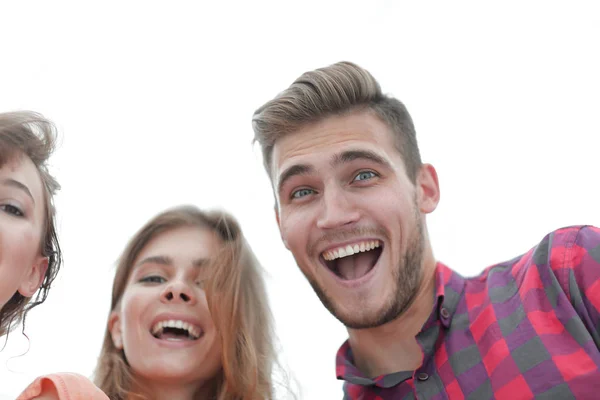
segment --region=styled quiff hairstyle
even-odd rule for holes
[[[307,72],[294,81],[292,85],[255,111],[252,121],[256,141],[260,144],[265,168],[271,177],[272,152],[277,140],[309,124],[317,122],[327,117],[363,110],[371,111],[390,127],[395,136],[397,147],[404,161],[408,176],[414,184],[421,162],[415,130],[411,117],[403,103],[392,97],[383,94],[379,84],[369,72],[350,62],[340,62],[330,66]]]
[[[143,226],[131,239],[119,259],[112,289],[111,312],[117,308],[127,287],[127,283],[137,257],[147,244],[155,237],[181,227],[197,227],[215,232],[220,240],[221,246],[211,266],[206,288],[208,306],[216,328],[221,338],[222,350],[222,371],[211,382],[214,392],[210,400],[273,400],[272,370],[276,362],[272,321],[265,285],[261,273],[261,267],[244,237],[237,221],[229,214],[219,211],[204,212],[192,206],[181,206],[160,213]],[[95,383],[112,400],[146,399],[146,394],[133,392],[135,377],[125,357],[124,351],[115,346],[107,324],[103,343],[95,373]]]
[[[31,309],[45,301],[51,286],[60,268],[62,257],[56,230],[55,211],[53,197],[60,188],[55,178],[49,173],[47,163],[54,150],[57,136],[55,127],[52,122],[37,113],[29,111],[16,112],[0,113],[0,169],[6,164],[27,156],[33,163],[39,174],[43,188],[44,198],[45,218],[41,233],[40,250],[41,255],[48,258],[48,266],[42,283],[33,301],[17,292],[11,298],[0,310],[0,336],[7,334],[23,320]]]

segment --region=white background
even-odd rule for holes
[[[436,257],[465,275],[473,275],[488,265],[524,253],[552,229],[575,224],[600,224],[598,159],[600,140],[600,12],[596,1],[422,2],[305,0],[296,2],[239,1],[201,7],[197,2],[109,2],[7,1],[0,3],[0,110],[35,109],[55,121],[61,133],[61,145],[51,164],[63,187],[57,201],[65,263],[46,303],[31,313],[25,327],[31,343],[14,331],[0,357],[0,392],[12,399],[38,374],[69,370],[91,376],[104,333],[115,261],[133,233],[154,214],[176,204],[191,203],[203,208],[222,207],[235,214],[268,274],[268,286],[285,367],[301,388],[300,399],[341,399],[341,385],[334,377],[335,352],[345,338],[345,330],[321,305],[281,243],[273,214],[271,190],[256,147],[252,145],[252,111],[289,85],[302,72],[343,60],[353,60],[373,72],[385,91],[404,101],[413,115],[424,160],[437,166],[442,194],[439,209],[429,217],[428,224]]]

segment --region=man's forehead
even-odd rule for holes
[[[346,153],[368,152],[377,155],[381,158],[395,161],[396,156],[401,158],[392,140],[385,131],[374,134],[370,132],[361,133],[360,131],[355,130],[346,132],[325,132],[321,134],[314,132],[300,131],[278,141],[274,147],[272,155],[271,176],[275,179],[285,170],[295,165],[318,166],[332,166],[339,157]]]

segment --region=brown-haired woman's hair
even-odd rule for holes
[[[222,369],[212,383],[215,400],[269,400],[273,398],[271,374],[275,359],[273,342],[272,319],[259,264],[243,235],[236,219],[221,211],[203,212],[192,206],[183,206],[160,213],[139,230],[130,241],[119,259],[113,285],[111,305],[111,313],[117,308],[125,290],[135,260],[146,245],[157,236],[179,227],[196,226],[214,231],[220,239],[222,246],[210,271],[206,292],[209,309],[222,343]],[[145,398],[143,393],[133,393],[135,377],[128,364],[123,351],[116,348],[107,325],[104,340],[95,374],[95,383],[112,400],[127,400],[133,398]]]
[[[308,124],[313,123],[333,115],[339,115],[357,110],[369,110],[389,126],[396,139],[396,146],[403,158],[409,178],[414,182],[422,164],[413,121],[404,104],[395,98],[383,94],[379,83],[368,71],[351,62],[339,62],[329,66],[304,73],[285,90],[256,110],[252,119],[252,123],[256,141],[260,143],[265,169],[271,178],[271,157],[276,141]]]
[[[62,258],[56,230],[54,196],[61,187],[48,171],[48,161],[54,150],[56,141],[56,130],[52,122],[37,113],[29,111],[18,112],[0,113],[0,168],[6,164],[24,157],[31,159],[39,174],[44,190],[45,218],[41,234],[40,251],[42,256],[48,257],[48,267],[41,286],[33,301],[17,292],[12,297],[0,310],[0,336],[7,334],[22,321],[24,325],[26,315],[31,309],[45,301],[51,286],[60,268]]]

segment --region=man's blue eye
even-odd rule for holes
[[[296,191],[292,193],[292,197],[295,198],[300,198],[308,195],[313,193],[314,192],[310,189],[304,188],[306,189],[301,189]]]
[[[354,181],[358,181],[371,179],[377,176],[378,175],[371,171],[361,171],[354,179]]]

